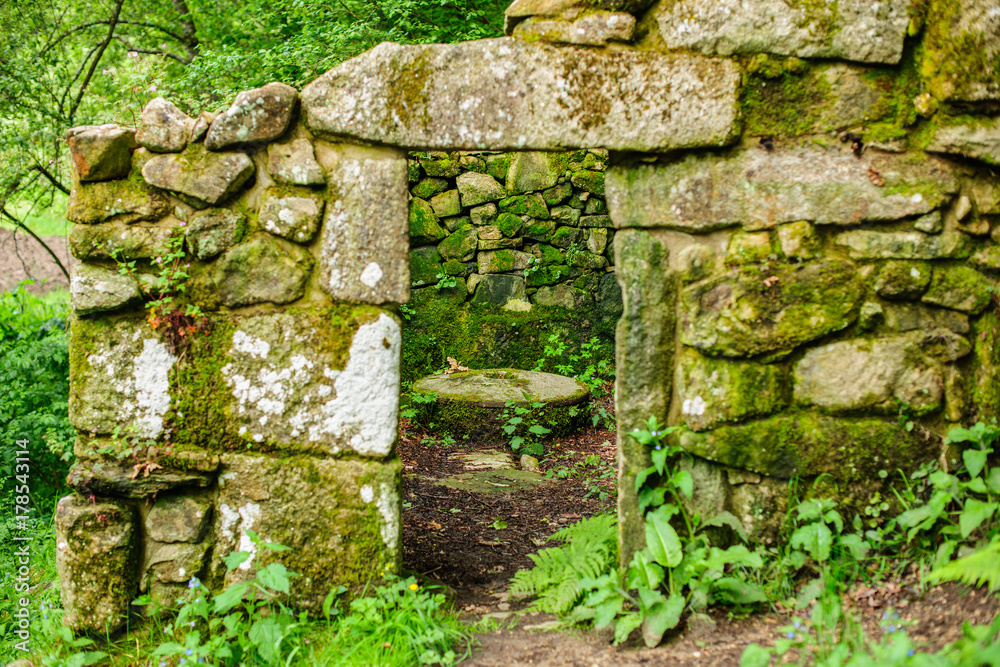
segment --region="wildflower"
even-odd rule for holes
[[[159,663],[159,667],[166,667],[166,661],[162,661]]]
[[[193,577],[189,580],[188,585],[189,589],[193,589],[199,587],[201,582],[199,581],[197,577]]]
[[[157,86],[154,84],[150,86],[150,90],[153,92],[156,92],[157,90]]]
[[[794,633],[793,631],[789,631],[786,636],[787,636],[788,639],[793,639],[794,637]]]
[[[195,621],[191,621],[189,624],[191,628],[195,627]]]
[[[418,584],[414,583],[412,583],[411,585],[410,583],[409,589],[412,591],[417,591],[419,587]]]
[[[911,657],[915,654],[914,649],[909,649],[907,653],[907,657]]]
[[[663,450],[662,449],[662,445],[658,444],[653,448],[657,451]]]
[[[192,655],[193,652],[192,649],[188,648],[187,650],[186,648],[185,654],[188,656]]]
[[[894,633],[896,630],[896,626],[894,625],[889,625],[888,628],[888,632],[890,633]]]
[[[798,620],[797,619],[794,623],[794,627],[797,629],[801,627],[801,622]]]

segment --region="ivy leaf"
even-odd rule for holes
[[[756,644],[751,644],[743,651],[740,662],[740,667],[767,667],[770,665],[771,651]]]
[[[676,508],[668,506],[663,506],[647,515],[645,529],[647,547],[654,561],[664,566],[671,568],[676,567],[681,561],[683,557],[683,552],[679,537],[669,522],[669,518],[676,512]]]

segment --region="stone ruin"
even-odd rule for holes
[[[228,111],[191,118],[159,98],[147,105],[136,131],[112,126],[77,128],[67,134],[78,174],[69,205],[71,250],[82,261],[72,279],[71,420],[80,433],[70,483],[77,490],[57,507],[58,558],[68,625],[82,631],[117,627],[140,591],[168,606],[192,575],[219,586],[274,559],[301,573],[291,596],[309,610],[335,585],[356,586],[380,571],[399,569],[400,464],[394,453],[399,385],[400,322],[394,311],[410,297],[407,150],[461,152],[607,150],[606,197],[614,235],[614,265],[625,303],[616,336],[621,557],[643,546],[643,523],[634,492],[634,474],[649,465],[648,453],[628,434],[650,418],[683,427],[677,442],[692,455],[696,502],[704,512],[730,510],[756,537],[766,540],[784,507],[789,479],[823,477],[847,506],[863,513],[886,495],[884,478],[943,456],[940,435],[952,425],[1000,415],[1000,324],[996,297],[1000,267],[1000,17],[992,0],[796,3],[779,0],[518,0],[506,11],[509,37],[450,45],[382,45],[339,66],[298,92],[278,83],[240,94]],[[162,272],[184,280],[173,310],[146,311],[142,301],[163,288]],[[239,548],[254,555],[228,576],[221,558]],[[283,553],[258,552],[249,532],[293,548]]]

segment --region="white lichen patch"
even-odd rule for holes
[[[232,342],[233,350],[247,354],[257,358],[263,359],[267,357],[270,351],[270,345],[268,342],[250,335],[238,329],[233,335]]]
[[[219,508],[221,516],[220,525],[220,531],[227,541],[234,541],[237,529],[241,537],[235,550],[248,552],[251,556],[238,566],[240,570],[249,570],[257,552],[257,546],[250,538],[246,531],[252,530],[260,515],[260,506],[255,503],[248,503],[235,509],[223,502]]]
[[[707,405],[703,398],[699,395],[692,399],[685,399],[682,404],[682,413],[685,415],[700,416],[704,415]]]
[[[347,364],[334,381],[334,397],[316,408],[302,408],[292,420],[308,428],[309,442],[335,441],[344,442],[359,454],[371,456],[384,456],[389,453],[395,438],[398,411],[399,361],[401,338],[399,324],[389,315],[381,314],[376,322],[360,326],[353,339]],[[331,454],[340,449],[335,445]]]
[[[367,503],[371,503],[374,499],[374,489],[370,485],[366,485],[361,488],[360,493],[363,502]]]
[[[399,506],[400,502],[397,487],[384,482],[381,486],[378,501],[376,505],[382,516],[383,522],[380,528],[381,536],[386,547],[393,551],[397,548],[399,539],[400,529]]]
[[[371,262],[365,267],[360,276],[360,281],[369,287],[374,288],[377,283],[381,280],[383,273],[380,266],[376,262]]]

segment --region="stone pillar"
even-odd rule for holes
[[[359,587],[382,572],[400,568],[400,465],[396,452],[401,326],[392,309],[409,298],[406,155],[402,151],[318,142],[296,121],[297,91],[273,83],[242,94],[225,114],[192,119],[164,99],[154,100],[142,116],[138,133],[107,127],[74,129],[70,143],[79,172],[69,203],[70,249],[81,261],[72,278],[71,377],[70,419],[79,434],[69,483],[80,492],[59,504],[60,574],[69,627],[90,631],[119,625],[135,595],[148,592],[156,605],[171,606],[194,576],[215,589],[252,575],[255,569],[277,560],[302,576],[292,579],[291,602],[317,610],[332,586]],[[239,549],[251,555],[236,571],[227,573],[223,558]],[[288,551],[259,550],[248,533],[291,547]]]

